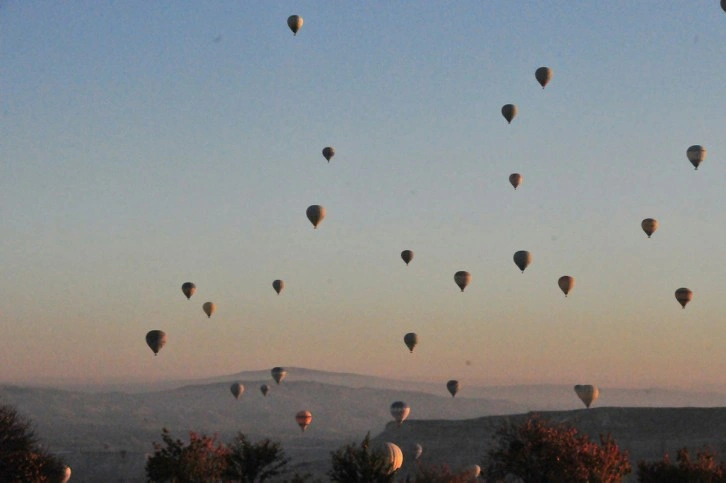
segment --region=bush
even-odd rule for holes
[[[246,483],[263,482],[282,473],[289,460],[285,455],[280,444],[266,439],[254,444],[249,441],[244,434],[239,432],[228,448],[228,452],[226,457],[227,467],[225,474],[225,480],[240,481]]]
[[[672,464],[667,453],[662,462],[652,462],[638,461],[638,481],[644,483],[726,483],[726,462],[718,463],[715,453],[707,447],[698,451],[695,462],[691,460],[688,448],[683,448],[677,451],[677,464]]]
[[[152,481],[172,481],[180,483],[203,482],[215,482],[221,478],[226,467],[227,450],[221,443],[217,443],[216,436],[211,437],[190,432],[190,441],[187,446],[181,439],[174,440],[170,435],[168,429],[163,428],[162,433],[163,444],[154,442],[154,453],[147,461],[145,467],[147,477]]]
[[[627,453],[622,452],[610,436],[600,437],[600,444],[591,441],[587,435],[582,435],[574,428],[562,425],[551,424],[534,415],[521,425],[505,425],[497,431],[495,447],[489,451],[489,461],[485,471],[487,481],[500,481],[513,476],[528,482],[600,482],[605,483],[618,482],[632,470]]]
[[[370,432],[359,445],[353,444],[344,446],[331,453],[332,461],[332,469],[327,473],[331,481],[345,483],[382,483],[395,481],[395,472],[390,471],[390,463],[383,453],[372,450],[370,440]]]

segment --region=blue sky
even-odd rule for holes
[[[3,230],[0,254],[0,382],[153,380],[223,374],[283,365],[431,380],[458,378],[463,383],[593,383],[603,386],[726,387],[726,300],[723,296],[726,231],[724,225],[726,97],[723,93],[726,15],[716,2],[641,2],[490,1],[484,2],[0,2],[0,214]],[[143,337],[151,328],[167,331],[169,344],[154,358]],[[692,144],[705,145],[709,155],[695,172],[684,154]],[[325,205],[328,216],[315,231],[304,215],[309,204]],[[522,275],[511,262],[514,251],[531,250],[535,261]],[[544,91],[534,79],[534,70],[543,65],[553,68],[554,78]],[[672,293],[682,285],[693,289],[694,300],[682,311]],[[463,295],[453,283],[456,270],[470,270],[474,279]],[[566,300],[556,282],[565,273],[576,277],[576,287]],[[640,229],[641,219],[656,217],[661,226],[649,241]],[[520,114],[509,126],[499,112],[504,103],[518,104]],[[294,37],[285,23],[291,13],[304,17],[303,29]],[[419,333],[419,347],[410,355],[401,340],[410,331]],[[198,293],[188,302],[179,287],[188,280],[197,284]],[[208,320],[200,308],[207,299],[216,302],[219,311]],[[523,173],[523,185],[515,192],[507,181],[511,172]],[[407,268],[398,256],[402,249],[413,249],[416,258]],[[270,285],[275,278],[285,279],[286,290],[278,297]],[[337,150],[329,165],[320,153],[328,144]]]

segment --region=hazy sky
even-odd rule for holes
[[[726,389],[726,162],[726,60],[726,17],[717,0],[577,2],[573,1],[341,2],[7,1],[0,2],[0,269],[0,382],[160,380],[225,374],[282,365],[430,380],[457,378],[465,384],[555,383]],[[155,358],[143,339],[151,328],[167,331],[169,342]],[[328,215],[316,231],[304,216],[308,204],[324,204]],[[687,162],[686,148],[701,143],[709,152],[698,172]],[[522,275],[512,261],[514,251],[531,250],[535,261]],[[469,270],[474,280],[462,295],[452,279],[456,270]],[[682,285],[694,291],[694,300],[682,311],[673,294]],[[535,80],[534,71],[545,64],[555,75],[544,91]],[[576,277],[576,288],[565,299],[556,282],[565,273]],[[658,218],[661,228],[648,240],[639,226],[645,217]],[[506,102],[519,105],[519,115],[509,126],[499,112]],[[304,17],[304,28],[294,37],[285,23],[291,13]],[[402,343],[404,333],[418,332],[420,344],[411,355]],[[179,287],[188,280],[197,284],[197,294],[188,302]],[[218,312],[208,320],[200,307],[208,299],[217,303]],[[507,181],[510,173],[521,172],[525,180],[516,192]],[[398,256],[406,248],[416,253],[408,268]],[[277,277],[288,285],[279,297],[270,285]],[[320,153],[329,144],[337,150],[329,165]]]

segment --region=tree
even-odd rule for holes
[[[391,465],[384,453],[371,449],[370,432],[359,445],[354,444],[346,445],[331,453],[332,461],[332,468],[328,473],[331,481],[347,483],[383,483],[395,481],[395,472],[390,471]]]
[[[154,442],[154,453],[147,461],[145,467],[147,477],[152,481],[169,481],[179,483],[206,482],[215,482],[221,478],[226,467],[227,448],[222,444],[217,442],[217,436],[210,437],[193,432],[189,432],[190,440],[187,446],[181,439],[174,440],[167,429],[163,427],[162,435],[164,445]]]
[[[420,465],[412,480],[416,483],[469,483],[473,479],[464,472],[454,473],[447,464],[442,464],[440,465]]]
[[[19,415],[13,406],[1,405],[0,410],[0,478],[4,481],[31,481],[36,482],[63,481],[65,474],[65,465],[61,459],[49,453],[45,448],[41,447],[31,426],[31,422]]]
[[[683,482],[696,483],[726,483],[726,462],[718,463],[715,453],[707,447],[698,450],[696,460],[692,462],[688,449],[684,447],[677,451],[676,465],[671,463],[669,455],[665,455],[663,461],[657,462],[638,461],[638,481],[642,483],[679,483]]]
[[[226,458],[227,468],[224,474],[225,478],[246,483],[263,482],[282,473],[289,460],[278,442],[271,442],[268,438],[253,445],[240,431],[229,446]]]
[[[521,425],[505,425],[500,428],[495,436],[496,444],[488,453],[489,461],[485,471],[488,480],[498,481],[513,476],[518,477],[527,482],[596,482],[609,483],[618,482],[632,470],[627,453],[621,451],[611,436],[600,436],[600,444],[590,441],[589,436],[581,434],[574,428],[563,425],[551,424],[534,415]]]

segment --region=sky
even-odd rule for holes
[[[464,384],[596,384],[602,387],[660,387],[726,391],[726,306],[725,287],[726,101],[726,14],[715,0],[693,2],[631,1],[594,2],[501,0],[448,2],[261,2],[0,1],[0,382],[30,384],[96,383],[206,377],[284,365],[428,381],[458,379]],[[167,332],[168,343],[155,358],[144,338],[153,328]],[[307,206],[323,204],[328,215],[315,231],[305,215]],[[694,171],[685,154],[696,143],[707,148],[707,159]],[[522,274],[511,260],[517,250],[530,250],[534,261]],[[543,90],[533,76],[540,65],[552,68],[553,80]],[[683,311],[673,295],[680,286],[693,290],[693,301]],[[575,276],[576,286],[566,299],[556,283],[561,275]],[[472,273],[472,283],[461,293],[452,278],[459,269]],[[661,226],[649,240],[640,228],[642,218],[657,218]],[[519,115],[508,125],[499,111],[507,102],[518,105]],[[294,37],[285,20],[294,13],[303,16],[304,26]],[[406,332],[418,333],[419,345],[410,354],[402,341]],[[189,280],[198,291],[188,302],[179,288]],[[204,302],[215,301],[218,311],[208,319],[201,310]],[[507,179],[514,171],[524,175],[516,192]],[[416,254],[409,267],[399,257],[405,248]],[[330,164],[321,155],[325,145],[337,150]],[[287,283],[279,297],[270,284],[277,278]]]

